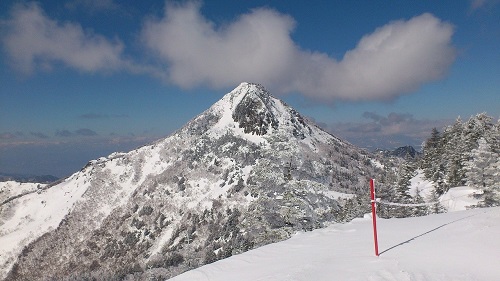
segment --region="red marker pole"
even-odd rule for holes
[[[376,220],[376,212],[375,197],[374,184],[374,180],[372,179],[370,179],[370,191],[371,201],[372,213],[373,229],[374,237],[375,255],[378,256],[379,256],[378,245],[377,233]]]

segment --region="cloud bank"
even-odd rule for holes
[[[124,46],[119,40],[109,40],[102,36],[83,30],[79,24],[69,23],[60,23],[49,18],[36,2],[24,5],[20,4],[15,6],[11,13],[11,17],[4,23],[6,32],[2,39],[5,50],[9,55],[13,66],[22,73],[28,74],[38,69],[52,69],[55,64],[61,64],[83,72],[93,72],[105,70],[114,70],[128,67],[126,62],[122,57]]]
[[[149,18],[145,20],[140,33],[141,42],[145,47],[143,58],[136,57],[136,62],[125,58],[125,44],[118,39],[111,40],[101,35],[85,30],[77,23],[66,22],[62,23],[48,17],[38,4],[17,5],[13,8],[9,19],[3,22],[3,45],[14,67],[19,71],[28,74],[40,69],[50,69],[57,65],[63,65],[83,72],[122,71],[152,75],[184,88],[208,86],[214,89],[227,89],[245,81],[261,83],[277,94],[297,92],[319,102],[387,100],[415,91],[424,84],[443,78],[456,56],[456,51],[452,44],[453,26],[429,14],[423,14],[410,19],[391,22],[362,37],[355,48],[346,52],[340,61],[324,53],[302,49],[291,37],[296,24],[293,18],[268,8],[257,8],[223,25],[217,25],[201,15],[199,3],[188,2],[183,4],[167,4],[163,15],[159,18]],[[150,64],[143,63],[147,58],[156,63]]]
[[[91,136],[96,136],[99,134],[98,133],[90,129],[86,128],[80,128],[82,129],[78,129],[73,132],[70,131],[65,129],[63,130],[57,130],[55,134],[55,136],[60,137],[65,137],[82,136],[86,137]]]
[[[168,5],[162,18],[147,21],[142,32],[144,42],[163,62],[171,82],[187,88],[206,84],[215,88],[232,86],[242,81],[252,81],[262,83],[272,90],[282,93],[289,92],[299,92],[314,99],[325,101],[344,100],[381,100],[394,98],[402,94],[414,91],[426,83],[442,78],[455,59],[456,51],[451,42],[453,27],[430,14],[422,14],[407,21],[401,20],[392,22],[363,37],[354,49],[347,52],[342,59],[338,61],[324,53],[303,50],[290,38],[295,25],[293,18],[265,8],[255,9],[224,26],[217,26],[201,15],[199,4],[189,3],[182,5]]]
[[[324,128],[336,135],[346,139],[356,145],[368,148],[376,148],[393,149],[400,146],[411,145],[418,149],[424,140],[430,137],[432,129],[436,127],[440,130],[449,124],[453,121],[444,119],[440,120],[416,119],[412,114],[391,112],[386,116],[373,112],[364,112],[362,116],[366,119],[366,122],[351,122],[343,123],[321,124]]]

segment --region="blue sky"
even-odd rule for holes
[[[333,134],[365,148],[392,148],[407,144],[419,146],[434,127],[440,128],[453,122],[459,115],[464,119],[483,111],[496,119],[500,116],[500,0],[402,1],[148,1],[69,0],[65,1],[0,1],[0,172],[8,173],[68,175],[82,167],[88,161],[115,151],[126,151],[170,134],[216,101],[243,81],[261,83],[274,94]]]

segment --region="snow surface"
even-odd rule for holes
[[[7,181],[3,182],[0,182],[0,203],[1,203],[10,198],[16,196],[20,196],[18,195],[34,192],[38,189],[39,186],[41,188],[47,185],[46,184],[32,183],[22,183],[14,181]]]
[[[195,269],[170,279],[171,281],[249,280],[283,281],[336,280],[499,280],[500,270],[498,263],[500,259],[500,207],[495,208],[475,209],[421,217],[398,219],[378,219],[378,234],[380,257],[374,256],[372,224],[370,218],[358,219],[346,224],[335,224],[323,229],[298,234],[286,241],[272,244]]]
[[[467,207],[475,205],[479,203],[478,199],[473,198],[473,194],[478,192],[478,190],[471,187],[465,186],[458,187],[452,188],[447,192],[441,196],[439,200],[441,204],[446,210],[451,211],[463,210],[467,209]]]
[[[21,251],[23,247],[46,232],[57,227],[66,214],[70,211],[76,201],[80,199],[86,189],[79,187],[85,179],[83,178],[72,181],[76,174],[75,174],[54,188],[50,188],[42,191],[40,193],[34,192],[21,197],[11,204],[19,204],[19,206],[12,211],[7,211],[7,214],[2,214],[2,221],[0,221],[0,269],[4,270],[0,276],[10,268],[15,260],[15,258]],[[36,187],[38,184],[31,184],[31,187]],[[30,188],[30,184],[23,187]]]
[[[425,174],[424,176],[423,170],[419,169],[418,171],[417,169],[417,175],[410,180],[410,187],[409,192],[411,196],[416,196],[417,190],[423,198],[429,198],[431,195],[432,191],[434,188],[434,184],[433,182],[426,179],[425,178]]]

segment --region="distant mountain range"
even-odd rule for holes
[[[405,159],[414,159],[421,155],[421,152],[415,150],[414,147],[410,146],[403,146],[397,148],[393,150],[378,149],[374,151],[374,153],[384,155],[382,156],[389,157],[397,157]]]
[[[15,174],[1,173],[0,171],[0,182],[11,181],[15,181],[23,183],[51,183],[56,181],[60,178],[50,175],[25,175]]]

